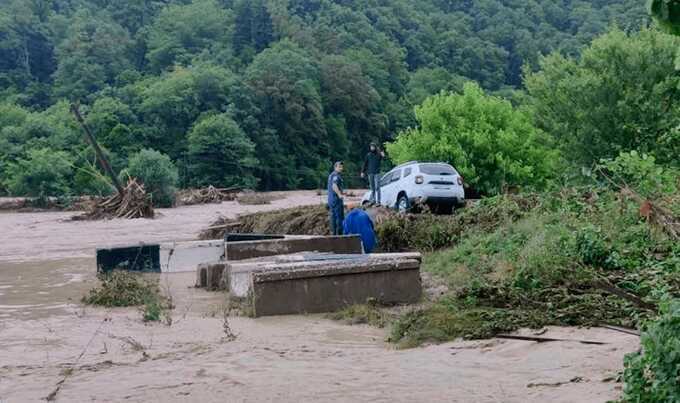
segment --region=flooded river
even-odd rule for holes
[[[602,402],[619,397],[621,386],[613,381],[621,367],[623,355],[638,348],[637,337],[601,329],[550,328],[543,336],[607,341],[606,345],[588,345],[572,342],[536,343],[512,340],[449,343],[408,350],[397,350],[385,342],[387,331],[362,325],[352,327],[325,319],[320,315],[256,318],[230,317],[224,320],[225,296],[193,288],[194,273],[182,273],[160,276],[160,284],[175,302],[171,324],[144,324],[137,308],[110,309],[86,307],[78,303],[84,294],[95,285],[94,247],[115,244],[190,239],[220,215],[229,216],[242,212],[318,203],[320,198],[312,192],[295,192],[266,206],[241,206],[231,203],[164,210],[158,220],[72,222],[67,220],[72,213],[0,213],[0,397],[1,403],[40,401],[49,396],[64,402],[100,401],[105,402],[196,401],[207,402],[318,401],[357,402]],[[225,326],[236,338],[226,337]]]

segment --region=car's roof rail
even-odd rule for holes
[[[419,161],[410,161],[401,164],[395,167],[395,168],[399,168],[402,167],[419,163]]]

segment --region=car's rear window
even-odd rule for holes
[[[456,175],[458,174],[454,168],[446,164],[442,164],[430,163],[428,164],[420,164],[419,166],[420,172],[425,174],[432,175]]]

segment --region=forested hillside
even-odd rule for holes
[[[522,87],[522,65],[538,69],[539,56],[554,52],[575,58],[591,41],[614,25],[626,31],[635,31],[649,23],[641,0],[459,0],[107,0],[0,0],[0,194],[55,195],[105,192],[108,188],[94,172],[93,157],[68,111],[68,103],[76,100],[118,171],[128,167],[128,158],[147,148],[166,154],[179,171],[180,186],[241,185],[264,189],[317,188],[333,160],[346,159],[352,176],[369,142],[391,140],[399,130],[416,124],[414,106],[441,90],[462,90],[465,81],[477,81],[482,88],[513,100],[524,98],[513,91]],[[532,86],[538,93],[541,80],[535,79]]]

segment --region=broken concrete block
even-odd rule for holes
[[[228,277],[224,277],[223,274],[225,272],[226,264],[225,262],[211,262],[209,263],[202,263],[197,268],[197,274],[196,287],[203,288],[210,290],[215,290],[228,289]]]
[[[290,254],[301,252],[329,252],[339,254],[359,254],[363,253],[363,247],[359,235],[353,235],[349,236],[330,236],[302,238],[291,238],[267,240],[236,242],[226,243],[225,260],[242,260],[260,257]]]

